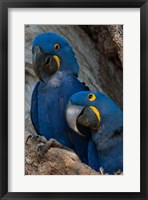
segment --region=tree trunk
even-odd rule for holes
[[[25,127],[26,131],[30,132],[31,134],[36,135],[36,133],[32,125],[30,118],[30,110],[31,98],[32,92],[37,80],[32,67],[32,55],[31,46],[33,38],[40,33],[45,32],[55,32],[61,36],[65,37],[72,45],[78,61],[80,68],[79,80],[83,82],[93,91],[100,91],[104,93],[114,100],[120,107],[122,110],[123,104],[123,26],[112,25],[108,26],[103,25],[99,26],[77,25],[38,25],[26,25],[25,28]],[[68,174],[91,174],[96,173],[83,164],[76,158],[74,166],[76,167],[70,168]],[[47,171],[48,166],[51,169],[52,161],[46,162],[45,166],[41,163],[36,172],[39,174],[50,174],[52,170],[48,170]],[[26,174],[32,174],[36,173],[33,169],[29,170],[28,167],[27,160],[30,160],[30,155],[33,155],[35,148],[28,150],[28,146],[26,146]],[[61,159],[63,160],[62,155],[67,156],[69,152],[63,151],[59,152],[59,149],[49,149],[50,155],[57,155],[57,151],[59,156],[61,155]],[[77,169],[77,162],[85,168],[83,172]],[[59,168],[54,171],[55,174],[66,173],[65,171],[61,171],[61,168]],[[66,167],[64,161],[62,167]],[[58,161],[56,166],[60,166]],[[44,166],[46,169],[45,171],[43,170]]]

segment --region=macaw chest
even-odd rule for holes
[[[61,129],[65,122],[64,109],[65,111],[66,101],[66,97],[62,94],[60,86],[59,88],[53,88],[46,85],[41,87],[40,87],[38,91],[38,117],[40,125],[40,129],[44,129],[43,128],[47,130],[52,129],[52,132],[55,132],[56,129]]]
[[[50,139],[51,137],[56,138],[58,135],[58,138],[61,137],[63,138],[63,134],[66,134],[69,130],[69,128],[66,121],[65,114],[66,106],[69,99],[71,95],[77,92],[78,92],[84,88],[83,84],[81,84],[71,76],[65,76],[61,78],[63,79],[61,80],[57,80],[59,79],[55,78],[51,80],[47,83],[40,83],[39,87],[38,88],[38,110],[38,117],[39,131],[41,135],[43,134],[46,138]]]

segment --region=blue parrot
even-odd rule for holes
[[[94,163],[98,168],[103,167],[105,171],[111,174],[119,170],[123,170],[123,113],[120,109],[111,99],[100,92],[85,91],[81,91],[71,96],[67,105],[66,112],[66,118],[69,125],[75,132],[75,134],[81,134],[83,138],[90,136],[90,141],[94,142],[97,148],[98,158],[95,157],[96,164]]]
[[[85,91],[90,90],[84,85],[86,84],[80,82],[77,78],[79,71],[79,66],[72,48],[68,41],[54,33],[47,33],[43,33],[35,37],[32,44],[32,50],[33,66],[35,73],[39,80],[35,87],[33,91],[31,102],[31,117],[33,125],[38,135],[44,136],[48,141],[52,138],[56,140],[63,145],[74,150],[78,155],[83,162],[90,165],[93,169],[98,169],[97,161],[94,162],[95,158],[97,159],[97,152],[96,147],[93,141],[90,142],[89,136],[83,137],[82,138],[81,134],[77,135],[75,133],[68,125],[66,119],[65,112],[66,106],[70,96],[80,91]],[[87,153],[91,151],[91,155]]]

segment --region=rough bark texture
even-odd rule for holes
[[[100,26],[93,26],[83,25],[85,26],[80,26],[90,37],[93,42],[94,42],[96,51],[100,52],[99,53],[97,60],[98,64],[94,67],[98,70],[98,76],[97,80],[99,80],[98,83],[103,91],[115,101],[121,108],[122,110],[123,106],[123,66],[122,62],[123,60],[123,26],[116,25],[114,26],[112,25],[108,26],[104,25]]]
[[[37,154],[37,149],[42,143],[35,141],[37,140],[29,139],[27,141],[27,138],[30,134],[27,132],[25,133],[26,137],[25,154],[25,174],[28,175],[100,175],[100,173],[96,172],[86,165],[82,163],[78,157],[74,152],[59,148],[55,147],[56,148],[50,148],[42,159],[39,159],[38,155]]]
[[[44,32],[55,32],[60,35],[66,38],[70,42],[73,47],[75,53],[79,63],[80,69],[79,79],[84,82],[91,90],[96,91],[102,91],[114,100],[120,107],[122,110],[123,102],[123,27],[118,25],[102,26],[83,26],[49,25],[26,25],[25,28],[25,127],[26,131],[36,136],[36,133],[32,125],[30,118],[30,106],[32,91],[37,81],[37,79],[32,68],[32,59],[31,44],[34,37],[38,34]],[[51,148],[47,153],[44,159],[37,163],[36,150],[38,143],[30,143],[26,145],[26,153],[25,157],[26,169],[25,173],[28,174],[98,174],[93,170],[88,167],[82,163],[74,153],[68,152],[64,150],[56,148]],[[25,135],[29,135],[26,132]]]
[[[110,25],[112,26],[108,26],[108,29],[111,35],[113,41],[114,41],[116,49],[118,53],[119,58],[123,65],[123,27],[118,25]],[[123,66],[122,64],[121,66]]]

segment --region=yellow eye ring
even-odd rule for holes
[[[60,45],[56,43],[55,45],[54,43],[54,50],[56,51],[60,49]]]
[[[93,101],[97,98],[96,97],[93,93],[89,93],[91,94],[88,94],[88,97],[89,101]]]

